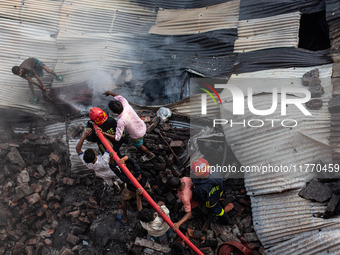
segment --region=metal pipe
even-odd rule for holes
[[[93,123],[93,127],[98,137],[101,141],[107,150],[108,151],[113,154],[113,158],[120,168],[125,174],[136,188],[138,189],[142,188],[143,190],[142,194],[143,196],[147,201],[156,211],[171,228],[173,228],[174,223],[166,216],[164,212],[161,212],[159,207],[155,202],[139,183],[124,164],[120,164],[119,161],[120,159],[110,145],[104,136],[99,130],[97,125]],[[173,231],[197,254],[202,255],[204,254],[185,236],[185,235],[178,229]]]

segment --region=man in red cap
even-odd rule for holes
[[[208,178],[210,174],[210,167],[208,162],[203,158],[198,158],[193,160],[191,166],[193,173],[196,178],[192,178],[194,187],[193,190],[193,199],[198,202],[204,207],[208,208],[210,212],[215,214],[218,218],[220,224],[229,224],[229,217],[225,212],[220,200],[224,192],[223,187],[223,178]]]
[[[104,132],[113,135],[115,135],[117,124],[116,120],[112,117],[108,117],[108,115],[101,109],[96,107],[90,109],[89,114],[90,119]],[[126,143],[127,139],[125,133],[123,133],[122,138],[120,141],[115,141],[117,140],[107,137],[107,138],[111,143],[114,150],[121,159],[121,155],[119,150],[122,144]],[[104,154],[106,150],[105,146],[102,143],[95,133],[96,132],[91,132],[91,134],[85,139],[91,142],[96,142],[102,154]],[[87,128],[91,128],[92,129],[93,127],[91,122],[89,122],[87,126]]]

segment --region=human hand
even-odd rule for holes
[[[97,127],[96,130],[98,130],[100,133],[105,134],[101,128],[99,127]]]
[[[107,96],[111,95],[111,91],[107,91],[103,93],[103,95]]]
[[[121,164],[125,164],[125,161],[122,157],[118,162]]]
[[[45,92],[46,91],[46,87],[42,86],[41,89],[41,90]]]
[[[162,201],[158,201],[157,205],[160,206],[164,205],[166,204]]]
[[[143,190],[142,188],[138,188],[136,191],[136,195],[140,196],[141,194],[142,196]]]
[[[84,136],[87,137],[92,133],[92,129],[91,128],[87,128],[84,133]]]
[[[174,229],[175,231],[178,230],[181,224],[180,225],[177,221],[177,223],[174,223],[173,227],[173,231]]]

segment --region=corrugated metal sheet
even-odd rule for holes
[[[247,20],[252,19],[263,18],[283,14],[299,11],[301,11],[304,13],[311,13],[320,11],[325,9],[323,1],[315,0],[274,0],[276,1],[268,0],[258,0],[260,1],[252,0],[241,0],[240,7],[240,20]]]
[[[161,35],[150,35],[150,42],[149,46],[153,49],[157,49],[162,57],[163,58],[179,58],[179,63],[182,57],[215,57],[224,56],[228,55],[233,54],[234,48],[234,42],[237,37],[237,29],[222,29],[224,30],[219,30],[202,33],[186,35],[167,36]]]
[[[266,254],[288,254],[292,255],[303,254],[338,254],[339,240],[340,232],[338,229],[340,225],[340,218],[326,219],[317,217],[317,215],[324,212],[326,208],[326,204],[311,202],[298,196],[298,189],[280,194],[273,194],[269,196],[259,196],[251,197],[252,208],[254,227],[259,238],[266,249]]]
[[[270,69],[277,68],[302,67],[321,65],[332,63],[331,57],[329,55],[329,50],[317,51],[309,51],[304,49],[294,48],[274,48],[248,52],[239,54],[236,60],[234,68],[234,73],[244,73]]]
[[[329,28],[329,33],[331,41],[332,49],[332,55],[334,62],[340,62],[340,2],[336,0],[326,0],[326,16]]]
[[[229,125],[223,126],[226,138],[231,148],[242,165],[262,165],[260,164],[283,165],[311,163],[322,160],[326,163],[331,163],[331,153],[328,140],[330,133],[330,116],[327,105],[332,93],[332,89],[330,80],[332,65],[319,66],[320,76],[325,93],[322,97],[323,107],[319,110],[310,110],[313,116],[304,116],[297,107],[288,108],[287,116],[282,117],[278,111],[267,117],[254,116],[247,109],[244,116],[232,116],[232,105],[230,93],[225,90],[220,95],[223,100],[228,100],[221,110],[221,117],[224,119],[232,119],[238,122],[251,119],[294,119],[298,121],[299,125],[294,128],[283,128],[278,120],[273,128],[270,122],[264,121],[266,124],[261,128],[253,128],[236,125],[232,127]],[[270,70],[253,73],[232,76],[227,84],[238,84],[239,79],[242,82],[245,88],[253,86],[256,93],[265,92],[270,92],[272,86],[289,85],[302,86],[300,80],[303,74],[314,68],[290,68],[292,69]],[[290,189],[302,187],[305,181],[304,173],[292,177],[286,174],[264,175],[252,174],[248,174],[245,183],[249,194],[258,195],[279,192]],[[269,109],[272,104],[272,95],[260,94],[253,97],[254,103],[257,109]],[[261,91],[256,87],[256,80],[264,82],[265,89]],[[286,80],[281,78],[286,76]]]
[[[224,3],[218,4],[212,6],[193,9],[175,10],[167,9],[158,11],[156,25],[152,26],[149,33],[167,35],[174,35],[195,34],[220,29],[228,29],[237,27],[239,11],[240,0],[235,0]]]
[[[266,254],[337,254],[333,253],[339,245],[340,231],[333,231],[333,236],[329,236],[333,228],[339,228],[340,218],[325,220],[314,216],[325,211],[325,204],[315,203],[299,197],[298,193],[308,180],[316,177],[316,173],[303,172],[301,173],[271,173],[265,174],[245,173],[245,182],[247,192],[251,197],[254,227],[259,238],[266,249]],[[280,127],[244,128],[239,126],[231,127],[224,127],[225,136],[231,148],[241,164],[246,166],[266,164],[277,165],[298,165],[306,163],[314,163],[318,160],[328,163],[332,162],[329,142],[330,128],[330,116],[327,105],[332,93],[330,78],[332,73],[332,65],[319,66],[321,83],[326,93],[322,95],[323,107],[319,110],[310,110],[312,117],[305,117],[296,109],[289,109],[285,119],[296,119],[300,124],[293,129]],[[275,86],[290,85],[301,86],[301,77],[313,67],[269,70],[233,75],[227,84],[244,84],[244,87],[252,87],[256,93],[260,93],[259,89],[261,82],[265,84],[263,92],[269,92],[271,88],[270,83]],[[233,119],[238,122],[242,119],[263,119],[258,116],[254,116],[247,111],[244,116],[237,118],[232,115],[231,96],[224,91],[220,95],[229,102],[221,111],[221,117],[228,119]],[[269,109],[271,105],[271,95],[257,94],[253,97],[256,109]],[[281,115],[276,113],[268,117],[272,119],[282,119]]]
[[[269,48],[292,47],[297,47],[299,40],[300,12],[296,12],[257,19],[243,20],[239,21],[238,26],[238,38],[235,42],[234,52],[245,52]]]
[[[119,67],[141,66],[146,52],[140,51],[145,47],[150,26],[154,23],[156,16],[155,10],[148,9],[135,3],[123,1],[41,1],[27,1],[1,1],[0,6],[0,36],[1,48],[0,55],[2,59],[0,66],[0,74],[1,78],[0,93],[2,98],[0,108],[9,108],[28,112],[32,112],[49,117],[54,111],[48,108],[49,103],[41,98],[38,105],[30,104],[31,94],[26,81],[12,74],[10,70],[14,65],[18,65],[28,57],[37,57],[48,66],[64,76],[64,82],[53,82],[51,75],[46,74],[42,81],[48,90],[53,87],[62,87],[85,82],[98,71],[107,72],[107,76],[112,76],[114,70]],[[39,88],[35,88],[36,94],[41,97]]]
[[[207,1],[187,0],[189,1],[175,0],[171,1],[165,0],[134,0],[135,3],[136,1],[139,5],[144,6],[150,8],[158,8],[163,9],[161,8],[168,9],[181,9],[200,8],[218,4],[223,3],[230,1],[231,0],[211,0]]]

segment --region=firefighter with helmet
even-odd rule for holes
[[[192,177],[194,187],[193,190],[193,199],[198,202],[204,207],[208,208],[210,212],[217,216],[218,222],[221,224],[229,224],[229,218],[227,214],[224,210],[223,206],[220,201],[220,199],[223,195],[224,192],[223,187],[223,178],[208,178],[210,174],[210,167],[208,162],[203,158],[198,158],[193,160],[191,164],[191,168],[193,175],[193,179]]]
[[[110,117],[100,108],[96,107],[89,109],[89,116],[91,120],[92,121],[101,129],[103,133],[107,133],[113,135],[115,135],[117,124],[116,120],[112,117]],[[119,142],[114,139],[107,138],[110,143],[111,143],[114,150],[120,158],[121,156],[120,152],[119,150],[122,144],[127,142],[127,138],[125,133],[123,133],[122,138]],[[92,131],[90,135],[86,139],[91,142],[96,142],[102,154],[104,154],[106,150],[106,148],[105,147],[97,136],[95,132]],[[93,129],[92,123],[88,121],[87,128]]]

